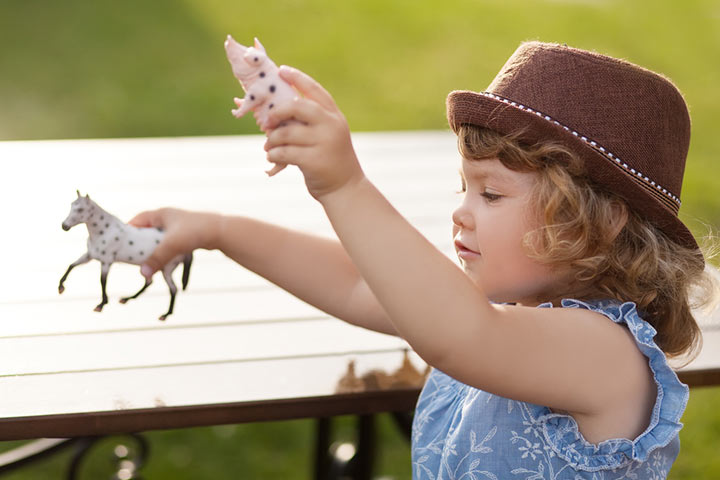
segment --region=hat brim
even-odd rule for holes
[[[651,188],[601,153],[578,133],[547,119],[544,114],[520,106],[507,103],[497,97],[470,91],[453,91],[447,97],[447,110],[448,122],[456,134],[462,124],[470,124],[490,129],[502,134],[519,134],[519,140],[531,144],[550,139],[562,144],[578,155],[590,168],[585,168],[589,178],[600,185],[613,185],[612,191],[625,199],[628,204],[676,242],[691,249],[699,249],[697,242],[692,234],[672,209],[659,200],[656,193],[650,191]]]

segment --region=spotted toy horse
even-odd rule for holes
[[[152,228],[138,228],[124,223],[98,206],[88,195],[82,197],[78,190],[78,198],[72,203],[70,212],[61,227],[66,231],[81,223],[85,223],[88,229],[87,252],[76,261],[70,265],[59,283],[59,294],[64,292],[64,283],[72,269],[93,259],[100,261],[102,265],[101,270],[102,301],[94,310],[99,313],[108,302],[106,291],[107,276],[112,263],[119,262],[141,265],[147,260],[164,236],[163,230]],[[164,321],[173,311],[177,289],[171,274],[180,263],[184,264],[182,283],[183,291],[187,286],[192,258],[192,254],[177,256],[162,269],[163,276],[170,290],[171,299],[168,312],[158,318]],[[124,303],[139,296],[152,284],[152,279],[146,279],[146,283],[135,295],[121,299],[120,303]]]
[[[286,102],[293,100],[297,95],[293,88],[279,76],[279,70],[275,63],[268,57],[264,48],[256,37],[254,47],[246,47],[240,44],[228,35],[225,45],[226,54],[232,68],[233,73],[240,82],[246,93],[244,99],[235,98],[234,100],[238,108],[231,111],[236,118],[240,118],[250,111],[254,111],[257,123],[263,128],[268,118],[269,111],[273,108]],[[285,168],[286,164],[276,164],[273,168],[266,173],[271,176]]]

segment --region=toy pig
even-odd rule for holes
[[[279,76],[279,70],[275,63],[268,57],[264,48],[256,37],[254,41],[254,46],[246,47],[240,44],[229,35],[224,45],[234,75],[240,82],[246,93],[244,99],[235,98],[234,100],[238,108],[231,111],[236,118],[240,118],[250,111],[254,112],[257,123],[264,131],[270,110],[286,102],[292,101],[297,95],[293,88]],[[283,164],[276,164],[268,173],[269,177],[274,175],[287,166]]]

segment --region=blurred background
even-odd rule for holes
[[[444,100],[452,89],[483,90],[522,40],[537,40],[562,43],[626,59],[671,77],[685,95],[693,121],[693,137],[683,190],[681,216],[699,236],[720,225],[720,187],[717,138],[720,115],[720,1],[716,0],[446,0],[439,2],[420,0],[267,0],[260,2],[220,0],[126,0],[121,2],[104,0],[0,0],[0,140],[259,134],[251,117],[236,120],[230,114],[233,96],[242,96],[242,90],[232,75],[222,45],[228,33],[247,46],[257,35],[274,61],[295,66],[315,77],[332,93],[354,131],[447,129]],[[144,474],[151,479],[309,478],[311,470],[312,421],[296,421],[149,433],[154,452]],[[681,432],[682,452],[670,476],[675,479],[720,478],[720,388],[694,389]],[[388,419],[382,419],[379,476],[410,478],[409,448]],[[56,478],[68,458],[58,458],[6,477],[17,479]],[[5,175],[12,171],[12,158],[1,158]],[[16,444],[0,445],[3,450]]]

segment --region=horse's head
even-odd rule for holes
[[[94,202],[90,199],[89,195],[83,196],[77,191],[78,198],[71,204],[71,209],[66,219],[63,221],[62,226],[63,230],[67,231],[78,224],[86,222],[90,217],[95,206]]]

